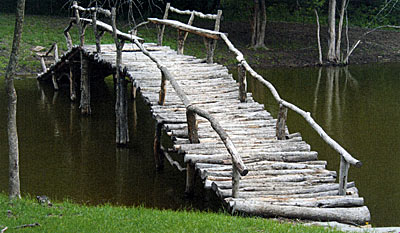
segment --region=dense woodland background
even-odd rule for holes
[[[348,8],[349,23],[352,25],[366,27],[374,27],[378,25],[400,25],[400,3],[396,0],[350,0]],[[267,16],[268,20],[280,21],[315,22],[314,8],[316,7],[322,17],[327,17],[328,13],[328,0],[266,0]],[[224,20],[229,21],[250,21],[255,1],[231,0],[171,0],[172,5],[181,9],[185,9],[196,10],[207,13],[214,13],[218,9],[222,9],[224,13]],[[158,16],[162,14],[166,0],[122,0],[118,2],[122,5],[119,10],[124,12],[126,17],[129,10],[129,4],[131,4],[132,10],[139,21],[150,15],[154,16]],[[69,6],[72,1],[46,0],[32,0],[26,2],[26,14],[49,15],[57,15],[66,16],[70,15]],[[0,12],[15,12],[15,0],[2,0],[0,7]],[[104,7],[108,8],[117,0],[100,0],[99,2],[106,2]],[[85,6],[89,5],[94,0],[80,0],[80,5]]]

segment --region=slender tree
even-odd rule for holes
[[[265,0],[254,0],[254,5],[253,24],[252,22],[253,29],[252,33],[251,46],[256,49],[259,48],[266,48],[264,40],[265,40],[266,24],[267,19],[265,18],[267,17],[266,12],[266,5]]]
[[[333,63],[337,63],[338,59],[336,56],[335,48],[336,40],[336,0],[329,0],[328,20],[328,31],[329,35],[328,40],[328,49],[327,58],[329,62]]]
[[[19,156],[18,139],[16,119],[17,105],[17,94],[14,85],[14,77],[16,68],[18,61],[18,54],[22,35],[24,16],[25,4],[25,0],[17,0],[16,19],[14,31],[14,35],[11,53],[5,76],[6,86],[6,91],[8,99],[8,115],[7,128],[8,132],[9,152],[9,195],[10,199],[17,198],[21,198],[20,190],[19,167]]]

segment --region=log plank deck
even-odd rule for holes
[[[145,48],[165,66],[175,77],[180,86],[193,104],[208,112],[217,119],[232,140],[250,173],[240,179],[239,197],[232,199],[232,164],[231,157],[218,135],[211,127],[209,121],[197,116],[200,144],[191,144],[188,138],[188,131],[186,119],[186,108],[169,83],[167,81],[165,105],[158,105],[161,80],[161,73],[156,64],[143,54],[135,44],[126,44],[122,54],[122,67],[126,68],[128,77],[132,79],[146,103],[150,105],[153,117],[161,123],[173,142],[173,150],[183,156],[184,162],[194,165],[206,189],[212,189],[231,211],[270,217],[280,217],[326,221],[335,221],[352,224],[363,225],[370,220],[370,214],[353,182],[347,183],[347,192],[345,196],[338,196],[339,185],[336,180],[336,172],[325,169],[328,162],[318,160],[318,153],[311,150],[310,145],[303,141],[299,133],[290,134],[286,127],[287,140],[276,140],[276,119],[265,109],[263,104],[258,103],[252,98],[251,93],[247,93],[247,100],[243,103],[239,101],[239,87],[226,67],[218,64],[208,64],[201,59],[185,55],[179,55],[168,47],[145,43]],[[91,61],[110,67],[115,67],[116,55],[115,45],[102,45],[102,56],[95,55],[95,45],[85,45],[84,49],[86,56],[91,57]],[[56,71],[57,63],[47,72]],[[46,72],[39,79],[46,79]],[[60,64],[64,61],[61,57]],[[72,54],[71,50],[66,54]],[[78,52],[73,56],[79,56]]]

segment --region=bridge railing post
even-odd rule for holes
[[[116,81],[116,102],[115,106],[116,118],[116,143],[120,145],[125,145],[129,142],[128,121],[128,115],[127,96],[126,91],[127,93],[127,81],[125,80],[125,76],[126,72],[121,73],[122,54],[122,50],[124,46],[124,40],[120,41],[117,36],[116,19],[116,10],[113,6],[111,15],[114,41],[116,45],[116,49],[117,49],[115,77]]]
[[[287,113],[288,109],[284,106],[281,103],[279,106],[279,111],[277,119],[276,128],[276,136],[278,140],[285,140],[286,138],[286,127]]]
[[[238,73],[239,91],[239,100],[242,102],[246,102],[247,94],[247,87],[246,74],[246,70],[243,65],[244,64],[239,63],[238,66]]]
[[[196,118],[196,113],[192,111],[187,109],[186,112],[188,127],[188,135],[190,143],[194,144],[196,143],[200,143],[198,133],[198,126]],[[194,190],[195,178],[195,168],[194,164],[190,163],[187,163],[186,186],[185,193],[190,196],[193,195]]]
[[[346,161],[342,155],[341,156],[339,176],[339,195],[346,195],[347,185],[348,172],[349,170],[350,164]]]
[[[163,41],[163,37],[165,29],[165,25],[160,25],[156,28],[158,28],[158,40],[157,44],[158,46],[162,46]],[[170,5],[169,1],[166,5],[165,11],[164,14],[163,19],[167,19],[168,18],[168,14],[170,6]]]
[[[158,103],[159,105],[163,105],[165,104],[166,92],[166,77],[163,71],[161,71],[162,78],[161,79],[161,85],[159,93],[159,99]]]

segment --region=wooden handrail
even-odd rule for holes
[[[111,17],[111,12],[109,10],[98,7],[85,8],[77,5],[75,4],[74,3],[71,7],[72,9],[76,9],[80,11],[87,12],[96,12],[101,13],[107,16],[107,17]]]
[[[232,160],[233,171],[232,176],[233,187],[232,191],[233,193],[233,197],[238,197],[240,175],[244,176],[248,174],[248,170],[236,148],[229,136],[219,123],[211,114],[206,111],[199,108],[193,105],[184,92],[174,77],[164,65],[156,58],[149,53],[138,40],[135,39],[134,42],[145,55],[155,62],[162,73],[163,78],[169,80],[176,93],[186,107],[187,112],[193,112],[199,116],[203,117],[211,123],[211,126],[219,136],[223,142],[228,151],[231,156]]]
[[[186,10],[180,10],[171,6],[170,5],[169,10],[172,12],[185,15],[189,15],[193,14],[198,17],[200,18],[207,19],[216,20],[218,18],[218,14],[204,14],[201,12]]]

